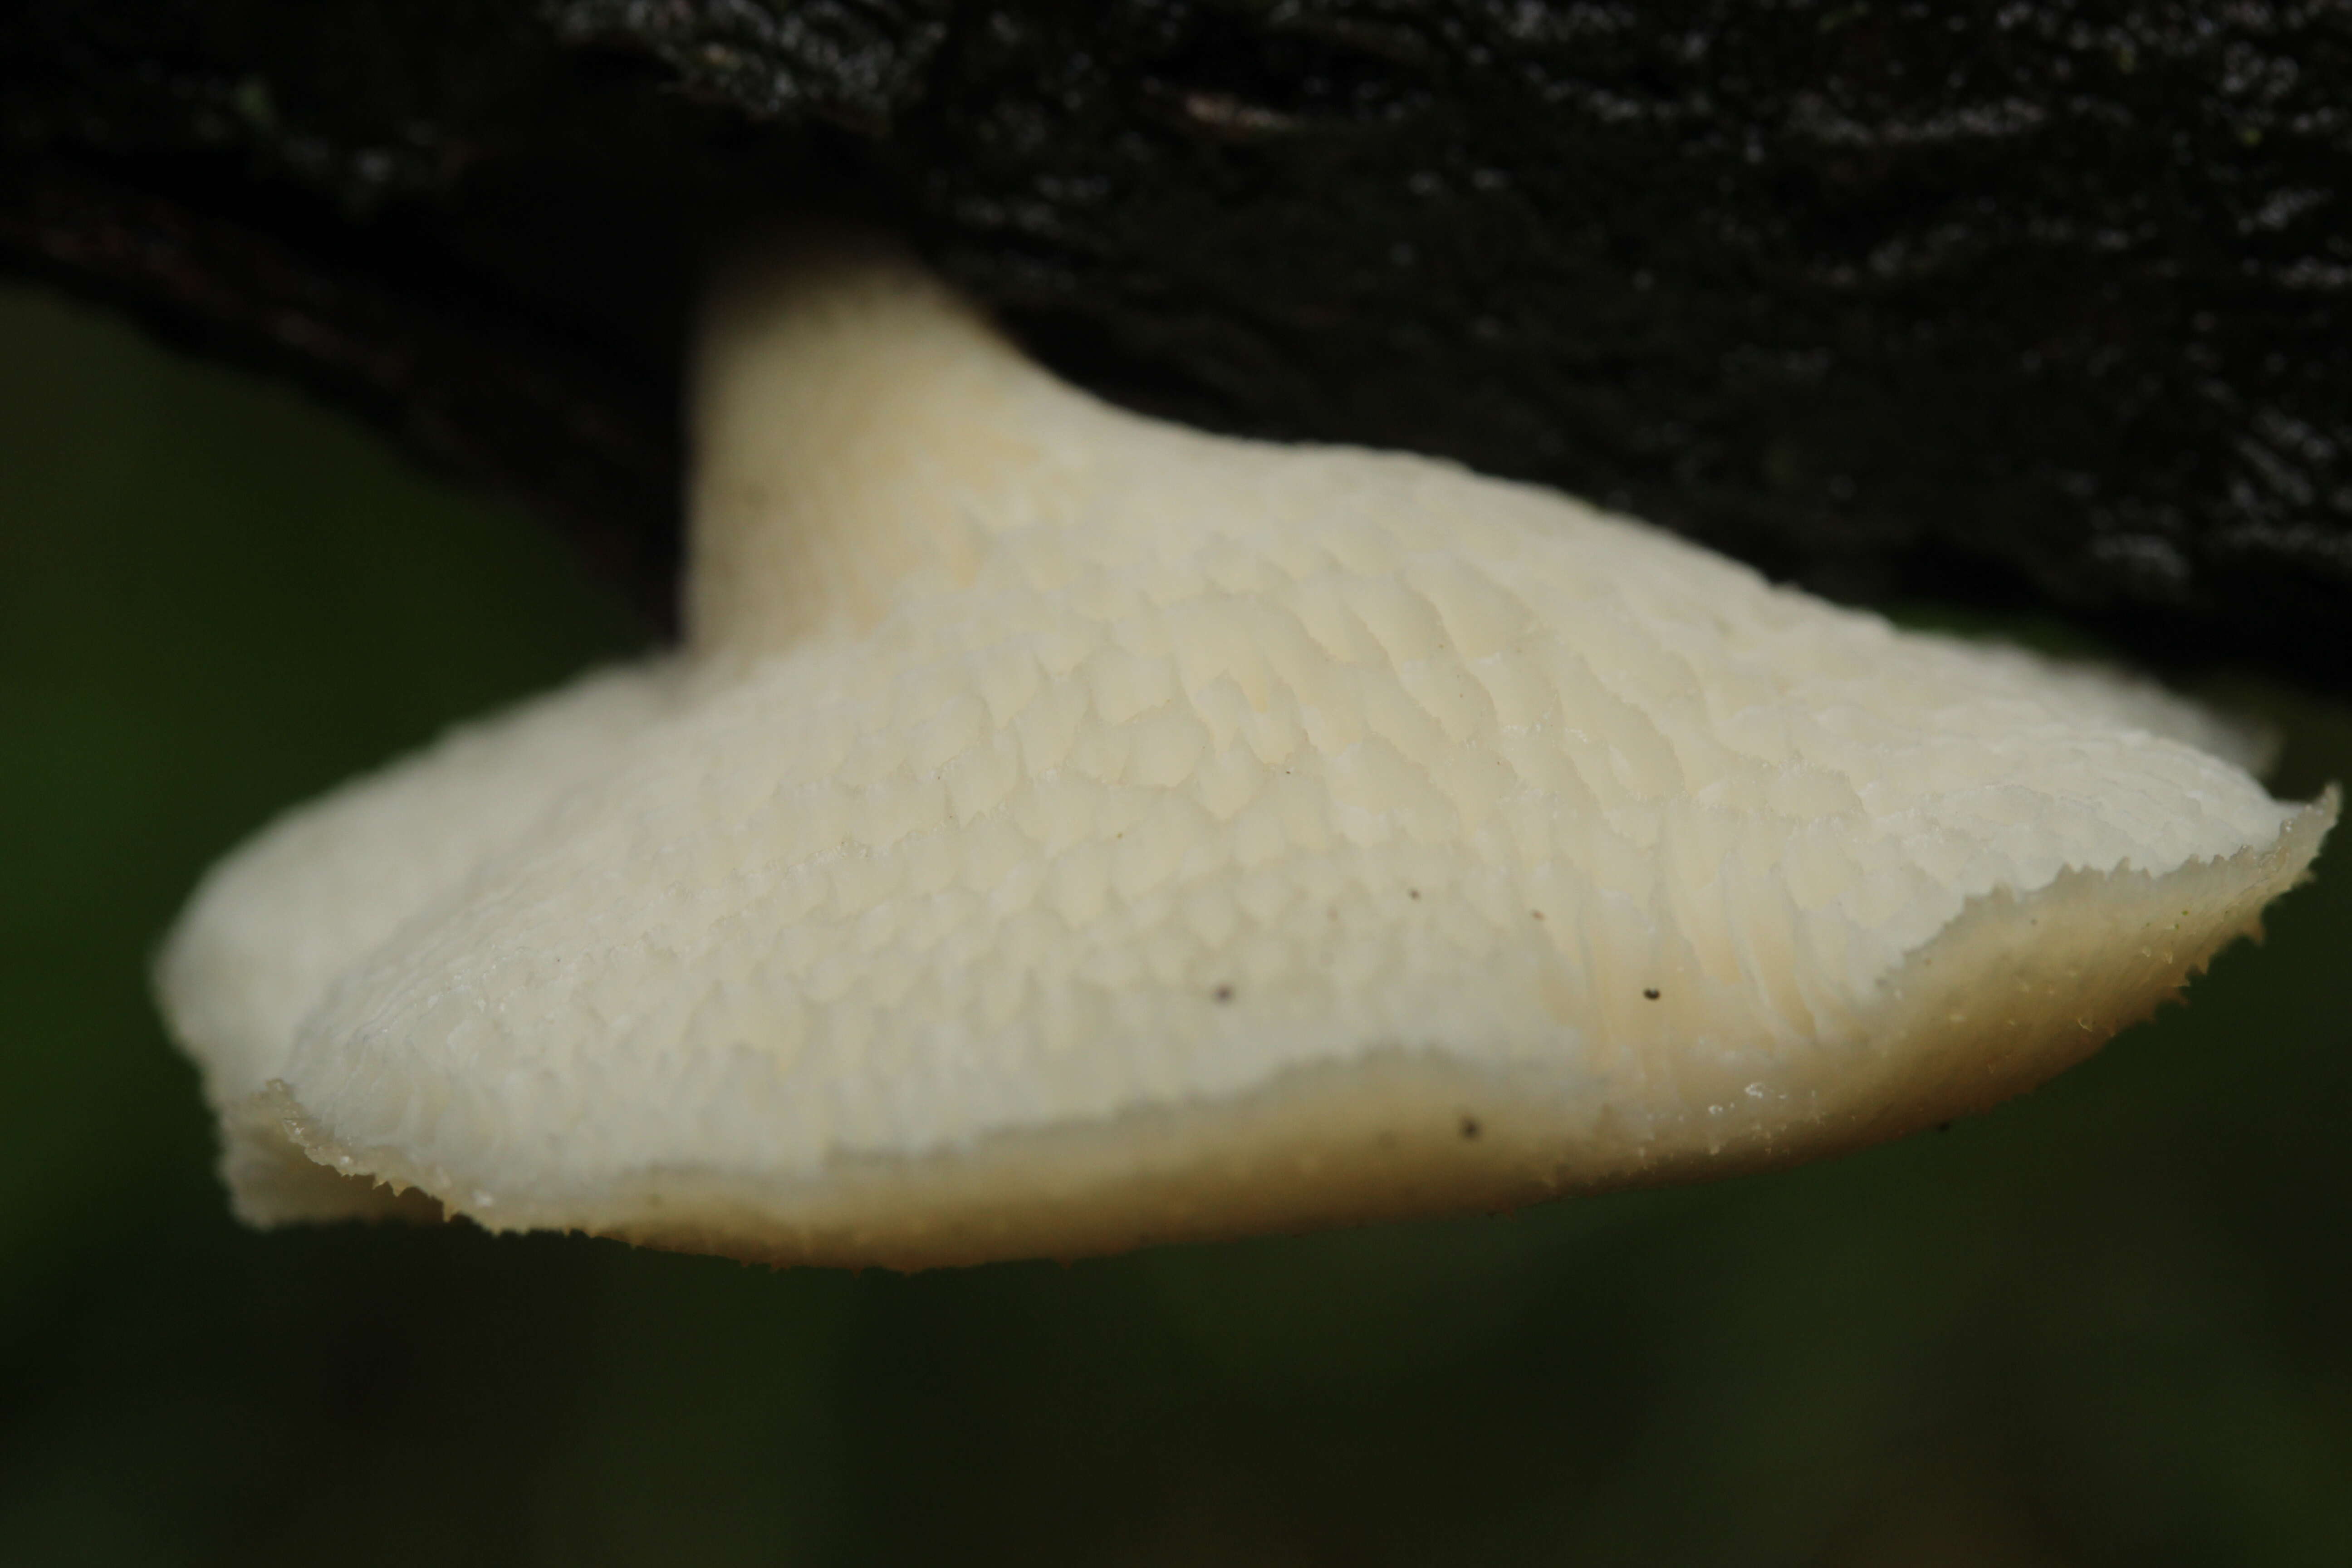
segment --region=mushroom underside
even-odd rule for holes
[[[1020,1257],[1084,1258],[1150,1246],[1465,1212],[1501,1212],[1568,1194],[1734,1175],[1856,1149],[1990,1108],[2076,1063],[2168,1000],[2224,945],[2259,931],[2262,908],[2297,881],[2333,820],[2334,796],[2296,815],[2273,843],[2167,873],[2068,871],[2035,893],[1982,895],[1885,980],[1826,1082],[1792,1081],[1766,1061],[1735,1097],[1636,1129],[1615,1110],[1592,1111],[1573,1078],[1463,1059],[1434,1042],[1381,1041],[1350,1062],[1290,1070],[1236,1096],[1129,1111],[1100,1123],[987,1136],[919,1157],[842,1154],[815,1173],[780,1177],[685,1164],[623,1172],[591,1184],[502,1198],[474,1187],[464,1171],[418,1169],[393,1149],[347,1148],[280,1083],[247,1099],[230,1116],[230,1175],[245,1215],[262,1224],[339,1218],[467,1218],[493,1230],[561,1229],[772,1265],[849,1265],[915,1269]]]

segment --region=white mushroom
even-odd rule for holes
[[[160,965],[163,1003],[224,1119],[234,1201],[257,1224],[371,1212],[410,1187],[493,1228],[563,1227],[757,1258],[920,1267],[1461,1209],[1802,1160],[1971,1111],[2047,1078],[2153,1008],[2305,872],[2336,810],[2274,803],[2185,703],[1822,604],[1641,523],[1417,457],[1222,439],[1133,416],[1055,382],[910,264],[840,243],[748,267],[718,292],[698,370],[688,640],[681,653],[529,703],[289,816],[209,874]]]

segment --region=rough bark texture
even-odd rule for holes
[[[714,234],[796,205],[852,205],[902,227],[1067,369],[1128,399],[1251,432],[1413,447],[1614,500],[1831,592],[2052,604],[2157,656],[2263,658],[2326,685],[2352,681],[2340,617],[2352,599],[2352,5],[2326,3],[2060,4],[1255,0],[32,0],[0,16],[0,262],[129,307],[186,342],[294,374],[405,437],[422,455],[561,517],[659,605],[675,559],[675,353],[697,256]]]

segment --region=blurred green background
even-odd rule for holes
[[[2339,843],[2259,950],[2241,946],[2178,1008],[2042,1092],[1942,1134],[1779,1176],[1557,1205],[1517,1216],[920,1276],[766,1271],[576,1239],[356,1226],[255,1235],[227,1219],[194,1076],[165,1043],[145,994],[147,954],[202,867],[273,812],[479,710],[633,646],[625,616],[534,523],[422,480],[371,439],[275,388],[173,359],[110,321],[23,290],[0,294],[0,1563],[923,1563],[1012,1558],[1057,1563],[2352,1564],[2352,866]],[[2289,733],[2284,790],[2352,775],[2352,714],[2245,684]]]

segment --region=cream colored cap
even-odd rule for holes
[[[2336,807],[2282,805],[2226,756],[2227,730],[2150,689],[1923,635],[1818,602],[1638,522],[1420,458],[1214,438],[1118,412],[1051,379],[910,264],[854,245],[767,257],[719,289],[698,372],[688,647],[642,668],[602,675],[453,737],[278,822],[206,877],[160,964],[163,1005],[224,1118],[233,1199],[257,1224],[379,1211],[409,1188],[494,1228],[563,1227],[761,1259],[918,1267],[1505,1205],[1571,1191],[1748,1169],[1845,1149],[1986,1106],[2069,1065],[2167,997],[2305,872]]]

